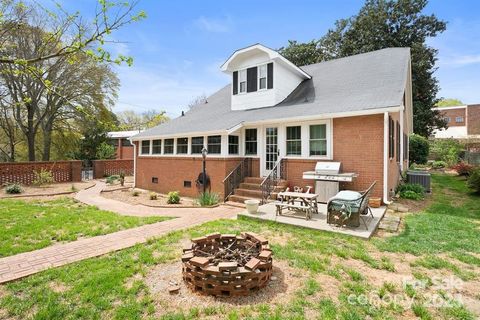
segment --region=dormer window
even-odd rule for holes
[[[238,90],[240,93],[244,93],[246,92],[247,84],[247,74],[246,69],[242,70],[239,70],[238,75],[239,79],[239,83],[238,86],[239,86]]]
[[[258,66],[258,84],[259,90],[262,90],[267,88],[267,64]]]

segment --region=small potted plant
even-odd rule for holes
[[[247,199],[249,200],[245,200],[244,202],[246,206],[247,212],[250,214],[255,214],[259,211],[258,210],[260,202],[260,200],[254,199]]]

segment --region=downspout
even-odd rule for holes
[[[387,205],[391,203],[388,198],[388,168],[389,154],[388,150],[389,136],[389,116],[388,112],[384,112],[384,154],[383,175],[383,202]]]
[[[404,147],[405,149],[404,142],[404,116],[405,106],[402,106],[400,110],[400,135],[399,140],[400,138],[400,169],[403,174],[404,168]]]
[[[129,139],[131,145],[133,145],[134,149],[134,162],[133,167],[134,165],[133,179],[134,177],[133,188],[137,187],[136,186],[136,167],[137,151],[136,144],[131,141],[133,140]]]

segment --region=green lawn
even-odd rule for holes
[[[217,319],[300,319],[308,318],[327,319],[401,319],[406,317],[424,319],[475,319],[474,315],[462,304],[454,304],[447,307],[432,308],[424,304],[428,292],[410,286],[402,287],[399,275],[406,272],[414,278],[432,280],[432,276],[439,270],[445,275],[461,275],[466,283],[478,283],[480,268],[478,259],[479,245],[464,245],[470,242],[477,243],[480,231],[470,227],[478,221],[478,209],[471,201],[480,201],[478,197],[467,195],[467,191],[456,178],[435,176],[434,180],[435,204],[424,213],[419,213],[408,217],[406,230],[403,234],[384,240],[366,241],[333,233],[323,232],[246,219],[214,221],[182,232],[174,232],[164,237],[121,251],[43,272],[15,282],[0,286],[0,315],[29,319],[194,319],[198,318]],[[179,258],[182,239],[199,236],[209,232],[236,233],[248,230],[261,233],[270,239],[275,261],[285,261],[306,278],[296,292],[285,302],[273,304],[266,302],[253,305],[224,304],[219,306],[206,306],[201,303],[192,307],[169,311],[168,305],[160,303],[147,285],[146,276],[157,265],[169,263]],[[417,298],[411,309],[398,304],[350,303],[349,296],[362,294],[382,297],[389,294],[395,294]],[[412,262],[407,261],[407,253],[416,253]],[[450,206],[461,209],[446,213],[444,209]],[[446,226],[440,228],[438,219],[446,221]],[[480,296],[477,291],[476,304],[480,303]],[[432,221],[436,222],[431,230],[428,226]],[[445,220],[446,215],[453,221]]]
[[[165,220],[169,218],[163,217],[148,217],[144,218],[123,216],[110,212],[99,210],[94,207],[81,204],[70,198],[63,198],[53,201],[39,201],[29,202],[18,200],[0,200],[0,257],[7,256],[43,248],[58,242],[68,242],[76,240],[80,237],[89,237],[106,234],[121,230]]]

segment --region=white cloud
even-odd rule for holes
[[[462,55],[442,57],[439,58],[439,66],[465,66],[480,63],[480,54],[476,54],[471,55]]]
[[[225,17],[220,19],[210,18],[202,16],[194,20],[194,25],[198,28],[204,31],[216,33],[225,33],[230,32],[233,26],[233,22],[230,16]]]

